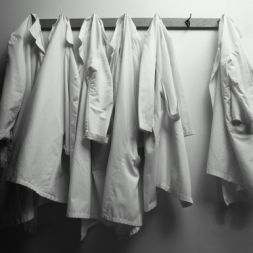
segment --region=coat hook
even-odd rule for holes
[[[185,23],[188,29],[190,26],[190,20],[192,16],[192,13],[190,13],[190,17],[186,20],[185,19]]]

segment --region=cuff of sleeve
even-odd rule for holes
[[[169,115],[172,120],[176,121],[180,119],[180,115],[177,113],[175,114],[173,114]]]
[[[180,203],[183,208],[185,208],[193,205],[193,200],[191,199],[187,199],[189,200],[180,200]]]
[[[84,135],[85,138],[90,140],[98,142],[104,144],[108,143],[108,138],[109,140],[108,136],[104,136],[96,134],[86,131]]]
[[[152,130],[152,126],[149,126],[151,125],[145,122],[140,122],[139,124],[139,128],[144,131],[151,132],[152,132],[153,128]]]

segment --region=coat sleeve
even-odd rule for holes
[[[66,154],[69,155],[72,153],[74,147],[76,134],[77,119],[78,113],[79,99],[81,84],[80,77],[76,60],[74,55],[73,48],[73,37],[71,27],[69,22],[67,23],[66,38],[67,46],[65,50],[64,65],[64,75],[65,73],[64,80],[64,149]]]
[[[153,128],[154,114],[154,109],[155,103],[154,105],[155,95],[155,85],[156,63],[156,44],[154,36],[151,36],[146,42],[143,47],[140,69],[139,85],[138,104],[138,114],[139,128],[145,131],[152,132]]]
[[[6,72],[1,99],[0,106],[0,140],[5,139],[11,139],[13,126],[14,126],[19,112],[20,110],[25,91],[26,79],[26,65],[24,52],[23,47],[23,40],[17,34],[12,34],[8,44],[8,62]]]
[[[161,80],[161,85],[162,93],[165,101],[166,109],[167,107],[167,112],[170,118],[175,121],[179,120],[180,117],[179,112],[178,98],[177,97],[175,87],[174,80],[171,69],[167,68],[167,70],[163,72]]]
[[[244,61],[240,54],[236,53],[231,54],[226,62],[226,74],[228,79],[228,85],[231,90],[231,99],[230,103],[231,115],[231,119],[233,124],[240,124],[240,123],[248,125],[252,124],[253,120],[253,102],[252,98],[253,92],[253,83],[250,76],[250,71],[248,63]]]
[[[159,77],[161,83],[162,93],[164,97],[165,103],[167,110],[167,112],[170,118],[171,119],[175,121],[178,120],[181,116],[179,113],[179,106],[178,99],[176,91],[176,87],[175,78],[173,71],[172,66],[174,63],[172,60],[170,52],[167,47],[166,42],[167,42],[165,38],[164,33],[163,32],[160,37],[160,41],[158,49],[158,60],[160,64],[157,67],[157,73],[159,74],[160,78]]]
[[[74,148],[75,141],[76,135],[77,119],[78,115],[79,101],[81,87],[81,83],[77,65],[76,63],[74,54],[72,50],[71,49],[69,56],[67,68],[68,74],[67,80],[68,84],[66,85],[65,98],[66,98],[65,103],[65,138],[65,151],[67,154],[72,152]]]
[[[165,36],[170,54],[170,58],[172,71],[175,88],[178,101],[179,113],[181,120],[184,133],[184,136],[189,136],[194,134],[194,130],[192,126],[192,123],[185,95],[180,75],[178,69],[178,65],[177,58],[176,58],[174,45],[172,39],[168,37],[166,32],[166,36]]]
[[[102,143],[107,143],[108,139],[107,133],[109,126],[110,121],[113,107],[113,84],[112,77],[108,60],[106,54],[104,50],[98,50],[94,56],[92,56],[88,62],[86,80],[88,91],[86,103],[86,107],[85,124],[84,134],[85,138],[96,141]]]

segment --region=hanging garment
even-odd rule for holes
[[[247,190],[251,190],[253,185],[253,176],[252,167],[253,155],[251,151],[253,144],[252,126],[253,114],[253,72],[241,43],[241,36],[237,28],[232,20],[226,16],[222,16],[219,25],[219,30],[218,47],[209,86],[213,110],[213,117],[211,134],[207,166],[207,173],[218,177],[222,179],[222,190],[225,203],[229,204],[242,199],[246,197]]]
[[[9,59],[2,93],[0,111],[0,139],[10,139],[15,138],[17,130],[19,127],[20,120],[24,112],[24,108],[31,91],[45,52],[44,45],[39,19],[36,14],[31,14],[25,19],[17,30],[12,33],[8,45],[8,55]]]
[[[140,71],[139,94],[139,123],[140,129],[144,130],[144,153],[145,160],[143,176],[144,210],[149,211],[157,205],[156,186],[173,194],[180,200],[186,204],[192,204],[190,176],[184,137],[193,133],[191,126],[181,85],[177,69],[177,64],[174,53],[172,42],[167,30],[158,15],[155,15],[145,38],[142,53]]]
[[[11,158],[8,179],[12,182],[26,186],[45,198],[59,202],[66,202],[67,198],[69,178],[68,163],[68,159],[62,152],[64,146],[65,154],[70,152],[72,142],[70,133],[73,129],[69,114],[78,98],[72,96],[74,87],[79,84],[79,75],[73,52],[73,39],[70,24],[68,19],[61,15],[53,27],[49,37],[49,42],[46,53],[35,83],[25,111],[20,124],[21,132],[14,144],[14,149]]]
[[[94,14],[91,18],[84,23],[80,32],[80,40],[82,41],[82,45],[80,48],[80,56],[84,62],[86,73],[85,77],[88,89],[86,102],[85,123],[85,137],[92,140],[103,143],[107,143],[107,134],[113,106],[113,88],[111,72],[107,56],[109,47],[102,21]]]
[[[11,151],[12,143],[15,142],[19,135],[20,131],[21,121],[24,114],[25,108],[43,59],[45,52],[41,28],[39,19],[36,14],[31,14],[22,22],[18,29],[11,34],[8,45],[8,60],[1,98],[0,109],[0,138],[1,148],[0,152],[1,168],[3,170],[8,170],[7,165]],[[3,191],[1,193],[1,201],[4,201],[6,212],[1,212],[4,218],[4,225],[11,223],[6,216],[12,216],[11,219],[17,222],[27,222],[34,218],[34,197],[32,192],[22,187],[7,183],[1,182]],[[6,177],[3,175],[2,180]]]
[[[111,43],[113,50],[111,61],[111,66],[114,83],[115,111],[114,116],[111,139],[111,146],[108,160],[104,190],[102,210],[104,218],[112,222],[134,226],[142,226],[142,195],[140,175],[140,158],[138,152],[138,109],[137,111],[140,56],[141,49],[140,44],[141,41],[134,24],[129,16],[126,14],[118,19],[113,37]]]
[[[76,218],[97,219],[101,219],[101,204],[103,193],[105,173],[109,148],[109,144],[105,144],[108,138],[107,135],[113,104],[113,85],[109,62],[107,56],[108,44],[102,21],[95,14],[84,21],[80,31],[79,38],[81,44],[79,51],[81,62],[79,70],[82,83],[79,89],[79,101],[75,142],[71,153],[70,176],[70,182],[68,200],[67,216]],[[94,223],[87,221],[82,222],[83,225]]]

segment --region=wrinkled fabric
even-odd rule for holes
[[[80,56],[83,62],[87,87],[88,87],[86,103],[85,122],[85,137],[92,140],[104,143],[108,141],[107,133],[111,116],[113,105],[113,88],[112,77],[107,56],[109,46],[104,29],[102,20],[101,20],[94,14],[91,18],[85,20],[81,28],[79,36],[81,43],[79,50]]]
[[[70,132],[72,128],[69,115],[71,108],[69,101],[71,99],[75,100],[77,98],[71,96],[69,90],[79,83],[79,75],[73,52],[73,39],[70,24],[68,19],[61,15],[53,27],[49,36],[49,42],[45,56],[29,99],[19,126],[21,130],[14,144],[14,149],[12,153],[8,177],[9,181],[23,185],[33,190],[41,196],[51,200],[63,203],[67,201],[68,186],[69,182],[68,159],[64,154],[63,149],[67,155],[70,150],[72,140]]]
[[[31,14],[22,22],[18,29],[11,34],[8,44],[8,59],[0,106],[0,136],[1,148],[0,153],[1,169],[6,170],[2,176],[2,180],[6,180],[4,174],[8,173],[8,165],[13,144],[19,136],[22,117],[24,116],[25,108],[43,59],[45,52],[45,48],[39,19],[36,14]],[[13,184],[5,183],[1,181],[1,183],[5,189],[3,193],[1,201],[4,201],[6,213],[2,212],[0,213],[5,217],[2,223],[4,225],[12,224],[16,222],[21,223],[27,222],[33,219],[35,214],[36,205],[34,201],[35,197],[32,192],[25,188]],[[6,215],[11,217],[12,221],[9,221]]]
[[[156,187],[158,187],[173,194],[180,200],[188,205],[192,204],[191,189],[191,184],[187,154],[185,144],[184,137],[193,133],[177,69],[177,65],[173,52],[172,41],[166,29],[158,15],[155,15],[146,36],[144,40],[140,69],[139,94],[138,106],[139,112],[139,125],[140,129],[145,130],[144,137],[144,158],[145,156],[143,179],[144,211],[149,211],[157,205]]]
[[[111,46],[113,50],[111,58],[111,67],[114,83],[114,119],[112,125],[111,144],[106,173],[102,206],[102,214],[105,219],[112,222],[138,227],[142,225],[142,198],[140,164],[140,158],[138,152],[138,102],[138,93],[139,73],[140,57],[141,49],[140,44],[141,40],[134,24],[129,16],[126,14],[118,19],[114,33],[111,42]]]
[[[218,47],[209,86],[213,110],[213,118],[210,142],[207,166],[207,173],[222,178],[222,190],[225,203],[229,204],[245,198],[245,194],[247,190],[251,190],[253,185],[253,176],[252,167],[253,155],[250,151],[253,146],[252,116],[253,110],[252,104],[253,92],[253,73],[245,52],[242,46],[240,33],[232,20],[226,16],[222,16],[219,26],[219,32]]]
[[[20,120],[23,115],[25,106],[29,96],[39,69],[45,52],[41,29],[38,17],[34,14],[27,17],[16,31],[11,34],[8,45],[8,61],[1,99],[0,112],[0,139],[10,139],[15,138],[15,136],[20,124]]]
[[[95,14],[84,21],[80,31],[79,38],[81,45],[79,48],[79,55],[81,59],[81,63],[79,67],[79,71],[82,82],[79,88],[79,99],[76,134],[75,142],[71,153],[70,176],[70,185],[69,189],[67,215],[70,217],[90,219],[101,219],[101,204],[103,195],[104,181],[110,143],[104,144],[109,141],[107,134],[111,117],[113,102],[113,88],[112,79],[109,62],[107,57],[109,46],[102,22]],[[86,231],[86,225],[90,226],[94,222],[82,221],[82,231]]]

